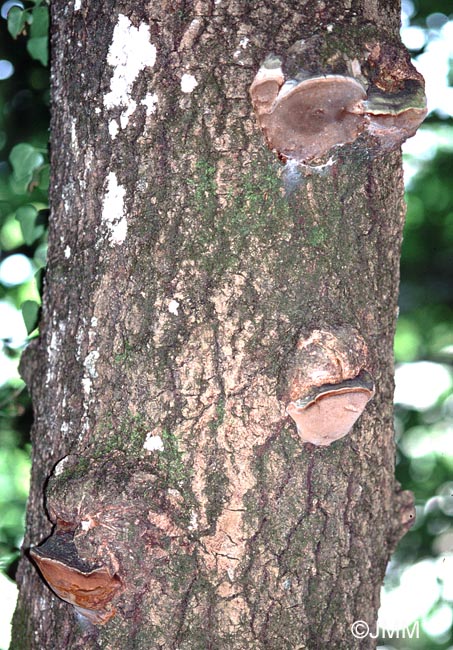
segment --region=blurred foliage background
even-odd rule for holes
[[[379,620],[381,650],[420,649],[453,650],[453,445],[453,248],[453,14],[450,0],[402,0],[402,37],[426,81],[429,115],[418,134],[405,145],[405,168],[408,208],[401,264],[400,314],[395,342],[396,377],[395,422],[397,441],[396,475],[404,488],[414,491],[418,513],[414,527],[402,540],[388,568]],[[47,7],[43,0],[0,1],[0,461],[0,600],[6,604],[0,613],[0,649],[6,650],[9,643],[9,624],[16,596],[14,580],[22,537],[30,467],[30,430],[32,415],[29,397],[17,369],[19,357],[28,340],[35,335],[46,250],[47,192],[48,178],[49,76],[47,66]]]
[[[16,597],[16,589],[13,582],[23,535],[25,506],[28,492],[30,465],[30,432],[32,413],[29,397],[17,370],[20,355],[36,324],[42,271],[45,264],[48,172],[49,76],[45,56],[47,45],[47,7],[41,2],[8,2],[0,2],[0,341],[0,565],[0,649],[5,650],[9,646],[10,622]],[[30,31],[35,17],[34,36]],[[11,25],[11,16],[16,17],[16,23]],[[34,37],[35,41],[30,51],[30,42]]]

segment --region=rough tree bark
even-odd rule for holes
[[[395,482],[392,412],[393,379],[392,346],[397,306],[399,252],[404,216],[401,152],[365,131],[318,162],[296,166],[294,174],[265,144],[248,91],[262,62],[272,53],[281,59],[285,74],[359,74],[398,83],[412,74],[399,41],[399,6],[394,0],[212,0],[141,2],[134,0],[52,0],[52,169],[50,243],[40,337],[21,364],[34,401],[33,468],[24,549],[39,545],[55,528],[47,558],[56,575],[70,564],[74,586],[60,585],[60,593],[79,607],[80,617],[48,588],[26,550],[18,574],[20,597],[14,620],[12,648],[207,649],[374,648],[373,638],[354,639],[350,627],[359,618],[375,629],[380,589],[389,555],[411,516],[412,500]],[[374,377],[375,394],[349,435],[327,447],[303,443],[285,409],[307,378],[307,350],[329,373],[336,364],[340,376],[312,383],[337,383],[365,369]],[[95,595],[76,593],[77,575],[97,588]],[[341,376],[349,363],[356,369]]]

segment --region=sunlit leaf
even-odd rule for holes
[[[27,17],[27,12],[23,11],[19,6],[13,6],[9,11],[7,17],[7,22],[8,30],[12,37],[15,38],[21,33],[25,25]]]
[[[28,300],[21,304],[21,308],[22,314],[27,331],[28,335],[36,329],[38,322],[38,318],[40,307],[38,303],[34,301]]]
[[[9,159],[13,169],[13,175],[18,187],[25,191],[32,179],[34,170],[40,167],[44,161],[43,155],[31,145],[27,143],[19,143],[12,148]]]
[[[19,207],[16,213],[16,219],[20,224],[25,244],[30,245],[43,234],[45,227],[42,223],[37,223],[38,212],[34,206],[30,204]]]

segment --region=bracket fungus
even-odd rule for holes
[[[45,580],[57,596],[73,606],[78,613],[86,618],[93,624],[103,625],[115,615],[116,609],[111,603],[112,599],[123,589],[121,579],[106,566],[89,566],[84,560],[80,558],[73,540],[73,532],[58,530],[41,545],[30,549],[30,555]]]
[[[295,422],[300,436],[304,442],[309,442],[315,445],[326,446],[343,437],[351,430],[355,422],[359,418],[368,402],[374,394],[374,385],[370,375],[366,371],[362,371],[357,377],[337,384],[328,384],[320,386],[304,397],[288,404],[286,410]]]
[[[257,77],[251,87],[250,91],[259,122],[270,148],[275,149],[281,156],[304,161],[324,155],[335,145],[352,142],[358,137],[364,127],[363,121],[357,113],[359,103],[366,98],[366,94],[361,84],[351,77],[332,75],[307,79],[300,82],[288,82],[278,87],[275,79],[272,83],[262,74],[261,79]],[[266,97],[266,103],[260,100],[264,93]]]
[[[286,411],[296,423],[298,434],[302,440],[316,445],[325,446],[344,436],[349,432],[371,398],[374,394],[374,385],[372,377],[366,370],[368,353],[365,341],[353,327],[344,326],[331,330],[315,330],[306,338],[300,339],[293,351],[286,376],[286,385],[281,397],[286,404]]]
[[[368,129],[369,133],[379,139],[380,143],[389,148],[413,136],[424,119],[427,113],[425,93],[422,88],[418,87],[411,93],[402,91],[391,94],[381,92],[377,89],[369,93],[364,107],[368,120]]]
[[[405,81],[396,92],[387,92],[370,83],[362,76],[358,79],[353,76],[338,74],[316,75],[299,79],[285,79],[280,58],[271,55],[263,63],[250,87],[250,95],[259,126],[263,132],[270,149],[275,150],[284,163],[288,159],[304,163],[324,156],[335,146],[353,143],[361,134],[366,132],[385,148],[393,148],[414,134],[426,115],[426,103],[423,81],[419,75]]]

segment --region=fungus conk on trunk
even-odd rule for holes
[[[310,75],[305,71],[301,71],[299,79],[286,79],[282,69],[282,62],[278,57],[269,56],[259,70],[250,88],[250,92],[257,119],[269,146],[285,161],[289,159],[306,163],[324,156],[337,146],[353,143],[363,134],[367,134],[385,149],[394,148],[413,135],[427,113],[423,79],[407,61],[400,79],[389,88],[388,84],[381,84],[379,77],[369,81],[361,72],[357,78],[352,75],[336,74]]]

